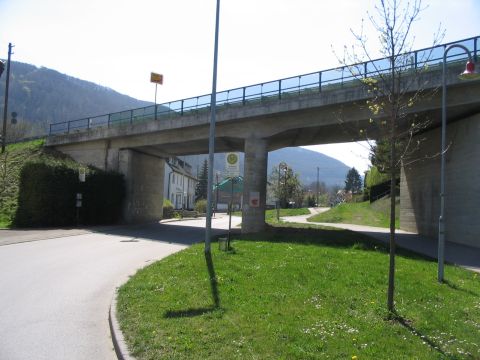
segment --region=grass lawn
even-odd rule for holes
[[[308,208],[292,208],[290,209],[280,209],[280,217],[289,216],[306,215],[310,214]],[[266,210],[265,215],[265,221],[268,222],[276,222],[277,218],[277,211],[276,209],[272,209],[270,210]]]
[[[287,216],[307,215],[310,214],[308,208],[289,208],[287,209],[280,209],[280,217]],[[270,209],[265,211],[265,218],[266,222],[276,222],[277,210],[275,209]],[[238,211],[233,213],[233,215],[240,216],[242,216],[242,212]]]
[[[436,263],[407,253],[397,256],[396,304],[398,317],[392,320],[386,312],[386,299],[388,256],[383,247],[374,243],[367,237],[344,230],[278,228],[267,233],[234,239],[232,252],[218,252],[216,244],[212,245],[212,262],[204,257],[203,244],[198,244],[141,270],[119,289],[117,310],[122,329],[133,355],[139,359],[350,359],[424,359],[480,359],[480,278],[475,274],[453,266],[446,266],[447,283],[439,284],[436,280]]]
[[[370,204],[370,202],[350,203],[344,203],[337,206],[326,212],[310,217],[307,221],[316,222],[339,223],[346,223],[389,228],[390,224],[390,198],[384,198]],[[396,228],[399,229],[399,204],[397,201],[396,210]]]

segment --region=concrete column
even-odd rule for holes
[[[126,197],[124,205],[124,220],[129,223],[134,223],[158,221],[162,218],[163,204],[163,188],[165,168],[165,160],[157,157],[137,152],[129,149],[119,150],[118,157],[118,169],[120,173],[124,174],[126,183]]]
[[[251,233],[263,231],[265,228],[265,213],[266,195],[267,173],[267,163],[268,157],[267,144],[266,140],[253,137],[245,140],[245,149],[244,182],[242,220],[242,233]]]

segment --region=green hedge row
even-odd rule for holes
[[[82,206],[79,210],[79,223],[83,225],[110,224],[117,222],[121,219],[122,211],[122,204],[125,194],[124,178],[121,174],[93,169],[88,169],[85,183],[80,183],[78,177],[78,170],[61,163],[31,162],[24,165],[20,174],[18,205],[14,220],[14,225],[20,227],[70,226],[77,224],[77,210],[76,205],[77,193],[82,193]]]

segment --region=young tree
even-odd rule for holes
[[[409,115],[409,109],[421,98],[430,95],[425,91],[427,83],[421,75],[427,70],[427,61],[431,52],[420,54],[424,59],[413,59],[409,53],[412,49],[412,26],[419,18],[419,14],[425,9],[422,5],[422,0],[413,0],[409,3],[398,0],[379,0],[375,7],[376,13],[367,15],[369,22],[377,34],[380,42],[380,53],[384,56],[384,60],[372,61],[370,49],[371,43],[361,27],[360,33],[352,30],[356,45],[351,52],[347,53],[342,61],[349,71],[361,81],[371,96],[364,104],[371,111],[370,128],[360,129],[361,134],[367,138],[374,132],[379,148],[374,154],[374,161],[378,161],[375,165],[383,167],[389,173],[391,190],[389,271],[387,297],[387,309],[394,314],[395,252],[395,186],[400,167],[417,148],[418,143],[412,141],[413,136],[429,126],[430,122],[428,118],[421,119],[413,115]],[[351,66],[347,63],[359,64],[361,60],[369,60],[367,73],[363,64]],[[432,42],[435,46],[441,37],[437,34]],[[415,60],[415,66],[411,65]]]
[[[295,202],[296,207],[300,206],[303,201],[305,192],[299,179],[299,175],[293,172],[293,169],[288,164],[282,163],[282,166],[274,167],[269,177],[270,188],[271,188],[276,199],[279,199],[281,208],[287,208],[290,201],[291,202]]]
[[[357,170],[353,166],[348,172],[346,176],[345,185],[345,190],[347,191],[351,191],[353,195],[354,194],[361,192],[362,188],[362,182],[361,177]]]
[[[196,201],[203,199],[207,199],[208,177],[208,163],[206,158],[203,163],[201,171],[199,175],[198,176],[198,182],[196,186],[195,193],[195,197]]]

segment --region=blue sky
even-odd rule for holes
[[[0,58],[6,58],[8,41],[15,44],[13,60],[51,68],[75,77],[94,82],[139,99],[153,101],[155,86],[148,81],[151,70],[164,74],[164,85],[158,90],[158,102],[164,102],[209,93],[211,89],[215,8],[215,0],[135,0],[0,0]],[[349,45],[354,41],[349,29],[359,29],[367,11],[372,12],[375,0],[244,0],[240,1],[222,0],[221,9],[218,78],[218,91],[339,66],[332,49],[342,53],[344,45]],[[480,0],[431,0],[423,3],[427,6],[413,29],[415,48],[427,47],[432,44],[433,35],[441,23],[446,32],[444,42],[480,35]],[[363,171],[368,165],[368,152],[360,144],[313,147]],[[378,50],[376,34],[367,29],[372,53]]]

